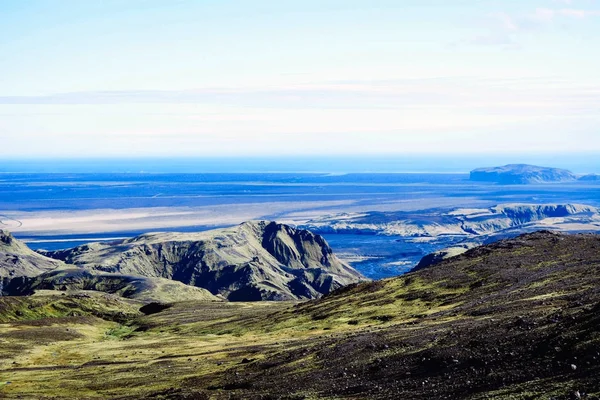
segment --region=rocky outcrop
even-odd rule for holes
[[[0,280],[3,278],[11,278],[25,276],[35,276],[48,271],[58,268],[66,268],[63,262],[45,257],[31,250],[23,243],[15,238],[8,232],[0,230]]]
[[[352,268],[338,259],[323,238],[310,232],[271,222],[260,221],[245,223],[232,228],[196,233],[155,233],[115,242],[90,244],[63,251],[47,252],[43,254],[90,271],[170,279],[189,285],[203,288],[234,301],[311,299],[319,297],[345,285],[366,279]]]
[[[501,184],[530,184],[549,183],[568,182],[577,180],[576,175],[567,170],[554,168],[542,167],[524,164],[511,164],[500,167],[482,168],[476,169],[470,172],[470,180],[474,181],[489,182],[493,182]]]

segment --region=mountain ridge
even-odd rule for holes
[[[88,270],[171,279],[193,286],[201,287],[232,300],[292,300],[316,298],[344,285],[366,279],[351,267],[338,259],[322,237],[305,230],[299,230],[276,222],[252,221],[234,227],[196,233],[150,233],[127,239],[105,243],[93,243],[62,251],[42,252],[42,254]]]

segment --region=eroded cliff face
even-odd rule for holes
[[[109,243],[98,243],[81,246],[67,251],[43,252],[48,256],[85,269],[114,273],[172,279],[186,284],[203,288],[234,301],[311,299],[319,297],[347,284],[354,283],[365,279],[359,273],[337,258],[323,238],[310,232],[271,222],[260,221],[245,223],[232,228],[196,233],[158,233],[142,235],[135,238]]]

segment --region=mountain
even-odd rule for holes
[[[24,296],[47,291],[75,292],[86,291],[95,291],[118,295],[124,298],[135,299],[146,303],[153,302],[170,303],[168,302],[197,300],[204,301],[223,301],[204,289],[190,286],[163,278],[150,278],[117,274],[96,273],[80,269],[58,269],[33,277],[12,278],[4,287],[4,294],[14,296]]]
[[[346,213],[311,220],[301,225],[301,227],[319,233],[353,233],[395,235],[410,237],[425,237],[434,238],[452,235],[470,238],[502,232],[515,236],[527,230],[554,229],[564,231],[600,231],[600,211],[596,207],[577,204],[501,204],[487,208],[462,208],[450,210],[429,210],[414,212],[370,212],[351,214]]]
[[[167,278],[189,285],[203,288],[233,301],[278,300],[289,300],[317,298],[345,285],[365,280],[359,273],[338,259],[322,237],[305,230],[300,230],[273,222],[258,221],[244,223],[236,227],[197,233],[155,233],[142,235],[134,238],[108,243],[96,243],[80,246],[70,250],[47,252],[43,254],[87,270],[155,278]]]
[[[493,182],[501,184],[530,184],[549,183],[568,182],[577,180],[577,176],[568,170],[536,166],[524,164],[511,164],[499,167],[482,168],[476,169],[470,172],[470,179],[474,181]]]
[[[31,250],[23,243],[15,238],[8,232],[0,230],[0,278],[10,278],[24,276],[35,276],[48,271],[58,268],[67,268],[63,262],[45,257]]]
[[[118,300],[68,296],[0,297],[0,377],[0,392],[5,399],[19,398],[194,399],[458,399],[482,400],[487,399],[597,399],[600,395],[600,236],[591,234],[564,235],[545,231],[528,234],[473,249],[428,268],[391,279],[349,285],[313,301],[264,303],[188,302],[179,303],[146,316]],[[115,307],[123,307],[123,313],[116,312]]]

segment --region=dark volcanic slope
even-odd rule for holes
[[[472,250],[466,254],[424,270],[398,278],[352,286],[319,300],[297,306],[294,310],[270,316],[271,325],[295,323],[325,333],[316,340],[311,340],[295,350],[274,353],[264,360],[230,370],[217,386],[230,389],[228,394],[242,398],[260,398],[268,393],[273,396],[295,393],[313,393],[315,398],[400,399],[516,398],[521,399],[548,398],[561,399],[582,398],[597,399],[600,389],[600,237],[589,235],[567,236],[549,233],[536,233]]]
[[[364,280],[359,273],[338,259],[323,238],[310,232],[271,222],[248,222],[232,228],[196,233],[162,233],[148,234],[125,240],[111,243],[96,243],[77,247],[70,250],[43,253],[48,256],[90,270],[149,277],[161,277],[179,281],[189,285],[205,288],[215,294],[220,294],[231,300],[288,300],[317,298],[342,286]]]

